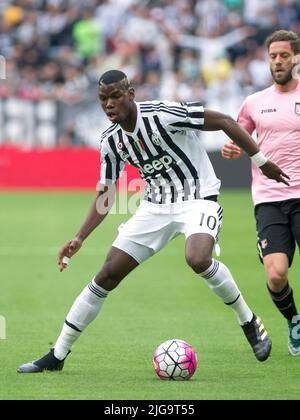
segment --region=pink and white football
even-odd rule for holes
[[[197,366],[197,356],[195,351],[191,345],[184,341],[179,339],[171,339],[158,346],[154,353],[153,362],[155,371],[159,378],[163,380],[189,380],[195,373]]]

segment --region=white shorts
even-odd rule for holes
[[[179,203],[167,204],[162,205],[150,203],[146,201],[142,202],[134,216],[124,224],[120,225],[118,236],[112,246],[122,250],[133,257],[139,264],[160,250],[169,242],[180,234],[184,234],[186,239],[193,234],[203,233],[211,235],[214,239],[216,244],[222,224],[222,218],[223,210],[217,202],[206,200],[196,200]]]

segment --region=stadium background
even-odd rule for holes
[[[6,79],[0,80],[0,186],[77,187],[94,188],[99,169],[97,155],[85,150],[91,148],[98,149],[101,130],[108,125],[97,101],[97,83],[99,76],[108,69],[119,68],[127,73],[137,90],[137,100],[165,99],[183,101],[201,100],[209,108],[227,112],[235,117],[244,97],[269,85],[271,80],[263,41],[276,27],[300,31],[300,4],[296,0],[187,0],[167,1],[155,0],[142,1],[126,0],[86,0],[83,5],[80,0],[2,0],[0,7],[0,54],[6,59]],[[217,152],[225,140],[221,133],[202,133],[202,140],[211,154],[224,186],[249,186],[249,171],[244,171],[248,161],[232,164],[221,160]],[[74,166],[80,159],[85,170],[68,176],[68,167]],[[76,148],[76,152],[65,153],[68,148]]]
[[[249,189],[233,192],[224,190],[220,200],[226,212],[221,240],[224,261],[231,267],[247,297],[265,317],[276,345],[273,361],[262,367],[252,360],[247,345],[230,323],[232,318],[196,278],[186,287],[188,271],[184,265],[181,240],[154,258],[155,277],[148,263],[115,292],[102,319],[83,339],[70,362],[70,373],[60,377],[18,378],[14,373],[17,365],[45,351],[45,344],[56,337],[67,308],[101,263],[123,217],[112,216],[94,237],[88,240],[86,247],[64,275],[62,294],[56,267],[56,251],[79,225],[93,196],[99,173],[99,134],[108,125],[97,101],[97,82],[100,74],[111,68],[119,68],[128,74],[137,90],[137,100],[165,99],[184,101],[202,100],[206,106],[236,116],[244,96],[270,85],[271,79],[263,42],[267,35],[280,27],[300,32],[300,2],[291,0],[152,0],[146,1],[116,0],[0,0],[0,53],[6,61],[5,78],[0,79],[0,262],[3,288],[0,294],[0,314],[7,319],[7,340],[0,340],[1,366],[0,399],[120,398],[129,399],[272,398],[299,398],[299,362],[286,357],[286,332],[265,292],[263,268],[258,264],[255,249],[255,230]],[[198,348],[201,362],[199,375],[188,388],[158,384],[150,367],[152,351],[158,344],[173,335],[188,339]],[[219,133],[203,133],[202,138],[224,187],[248,187],[250,183],[249,159],[245,158],[235,162],[221,160],[219,149],[226,139]],[[115,364],[107,366],[99,363],[99,355],[108,351]],[[169,266],[176,272],[170,289]],[[212,339],[216,324],[220,340]],[[149,299],[136,305],[143,294]],[[299,269],[293,268],[292,274],[299,277]],[[169,323],[168,316],[178,321]],[[84,385],[77,385],[83,376]],[[120,359],[120,339],[123,346]],[[80,193],[69,192],[80,188]],[[27,189],[38,189],[31,194]],[[136,351],[132,359],[132,346]],[[134,170],[129,177],[137,176]]]

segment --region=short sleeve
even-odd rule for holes
[[[173,128],[180,131],[191,130],[199,130],[203,129],[204,121],[204,108],[201,102],[187,102],[183,103],[171,102],[164,102],[161,107],[161,115],[166,126]]]
[[[121,160],[119,156],[116,156],[110,148],[105,140],[101,144],[100,154],[101,156],[100,181],[101,185],[112,185],[117,182],[126,164]]]
[[[240,109],[238,117],[238,122],[251,136],[252,134],[256,128],[256,126],[253,120],[249,111],[249,105],[247,99],[243,102],[243,103]]]

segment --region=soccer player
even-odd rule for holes
[[[100,272],[96,275],[76,300],[67,316],[61,333],[52,350],[40,359],[22,366],[17,370],[21,373],[30,373],[61,370],[73,344],[85,329],[98,315],[109,293],[136,267],[164,247],[167,243],[180,234],[184,234],[186,238],[186,262],[208,285],[225,304],[232,308],[258,360],[263,361],[269,357],[272,343],[261,321],[246,304],[229,270],[223,263],[212,258],[212,254],[222,223],[222,209],[217,202],[220,186],[207,155],[196,134],[197,130],[223,130],[230,138],[234,137],[239,145],[256,161],[260,162],[260,150],[245,130],[241,129],[233,119],[223,114],[204,109],[201,103],[146,102],[136,103],[134,90],[123,71],[110,70],[99,79],[99,98],[103,109],[112,124],[102,135],[101,146],[101,188],[83,224],[74,238],[63,246],[58,257],[60,272],[67,267],[66,260],[79,251],[85,239],[103,220],[110,210],[111,202],[110,196],[115,196],[114,185],[126,163],[137,166],[146,184],[146,195],[134,216],[119,228],[119,233]],[[264,174],[278,182],[287,183],[287,176],[270,160],[260,167]]]
[[[251,134],[256,130],[258,139],[257,143],[266,157],[278,163],[291,177],[290,185],[277,184],[266,177],[253,164],[252,169],[253,180],[252,188],[257,228],[260,257],[264,265],[268,281],[267,285],[271,298],[276,306],[288,323],[288,351],[291,356],[300,356],[300,322],[293,295],[293,291],[288,280],[288,270],[292,263],[294,255],[296,242],[300,247],[300,87],[300,82],[292,75],[297,72],[295,67],[300,50],[300,40],[296,33],[281,30],[273,33],[266,41],[269,57],[271,72],[274,82],[271,87],[247,97],[242,105],[237,122]],[[223,146],[222,153],[223,157],[229,159],[239,158],[242,154],[242,150],[231,140]]]

